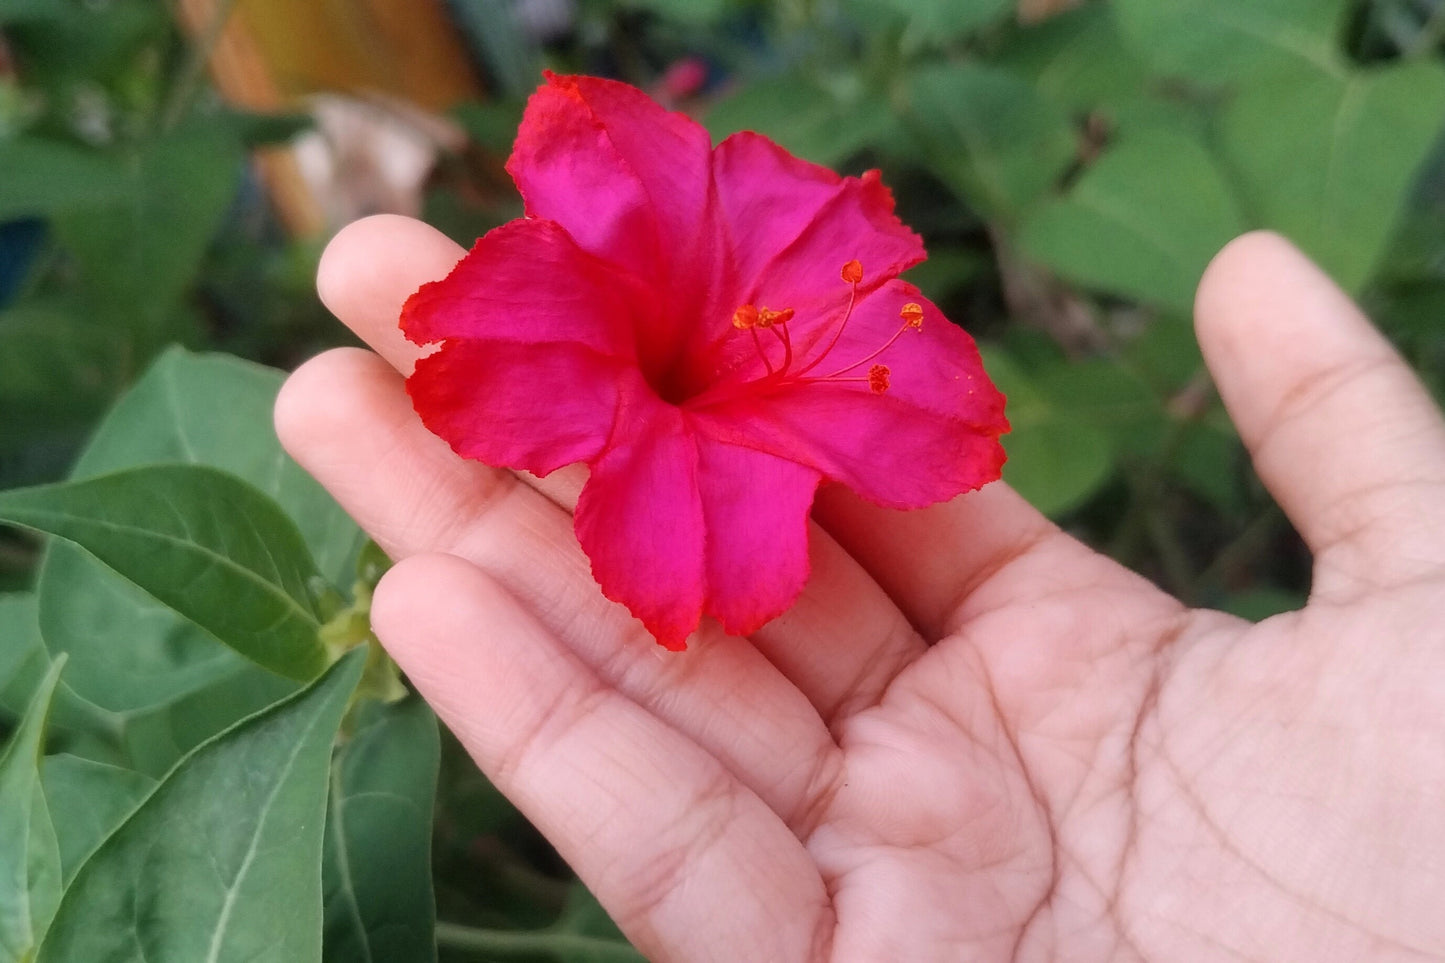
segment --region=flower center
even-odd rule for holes
[[[884,364],[872,364],[865,375],[855,373],[880,356],[908,329],[921,330],[924,310],[917,302],[907,302],[900,311],[901,326],[886,342],[870,353],[825,375],[810,375],[831,353],[838,343],[856,305],[858,287],[863,278],[862,266],[858,260],[850,260],[841,268],[840,277],[851,289],[846,309],[822,351],[810,360],[797,362],[787,324],[795,316],[792,308],[773,309],[745,303],[734,312],[732,323],[737,330],[749,332],[768,374],[747,383],[776,386],[815,383],[865,383],[873,393],[882,394],[889,388],[890,368]],[[781,351],[781,357],[775,362],[768,349],[767,335],[771,335],[781,345],[772,352]]]

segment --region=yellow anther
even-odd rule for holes
[[[840,272],[842,280],[850,284],[857,284],[861,282],[863,277],[862,265],[857,259],[848,261],[844,264]]]
[[[888,366],[880,364],[876,364],[870,367],[867,378],[868,384],[871,391],[876,394],[882,394],[889,388],[889,382],[890,370]]]
[[[732,319],[733,326],[739,330],[748,330],[754,328],[759,322],[759,310],[751,304],[745,304],[736,310]]]
[[[923,321],[924,313],[920,304],[913,302],[907,302],[900,311],[900,317],[910,326],[916,329],[921,329]]]
[[[785,324],[793,318],[795,311],[791,308],[775,310],[763,307],[758,313],[757,323],[759,327],[768,328],[776,324]]]

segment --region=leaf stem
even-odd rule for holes
[[[579,953],[593,954],[593,959],[631,963],[640,963],[644,958],[629,945],[611,939],[552,930],[520,931],[477,928],[438,921],[435,932],[438,946],[450,949],[507,956],[546,953],[562,958],[562,954]]]
[[[195,41],[189,45],[188,51],[163,108],[160,123],[162,131],[171,131],[184,117],[198,91],[205,70],[225,28],[236,6],[237,0],[217,0],[213,15]]]

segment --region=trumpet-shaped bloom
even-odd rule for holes
[[[850,179],[797,159],[761,135],[740,132],[713,148],[706,130],[623,83],[550,75],[529,101],[508,168],[523,196],[527,216],[487,233],[444,280],[425,285],[405,304],[400,326],[413,342],[440,346],[420,362],[406,384],[422,421],[463,457],[542,475],[577,461],[591,467],[575,512],[575,531],[604,595],[625,605],[666,648],[680,649],[706,612],[733,634],[748,634],[788,608],[808,578],[808,518],[815,491],[823,480],[841,483],[879,505],[911,509],[944,500],[998,478],[1004,456],[997,437],[1007,430],[1002,398],[984,373],[974,342],[898,274],[926,257],[920,239],[900,222],[876,171]]]

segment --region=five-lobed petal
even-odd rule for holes
[[[793,157],[757,133],[735,134],[713,149],[704,129],[625,84],[593,78],[550,76],[529,103],[508,168],[522,192],[528,216],[487,234],[444,280],[426,285],[406,303],[400,325],[411,340],[440,347],[419,362],[407,385],[423,422],[465,457],[542,474],[577,461],[591,466],[575,515],[576,533],[605,595],[627,606],[663,646],[679,650],[707,613],[732,634],[751,633],[792,604],[808,579],[808,516],[816,487],[825,480],[840,482],[878,504],[906,509],[944,500],[997,479],[1002,465],[1003,399],[984,373],[974,341],[897,274],[925,258],[922,243],[894,214],[892,197],[875,174],[848,179]]]

